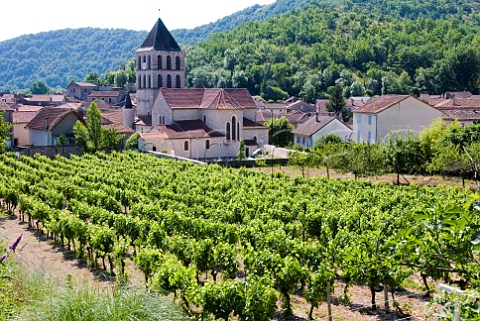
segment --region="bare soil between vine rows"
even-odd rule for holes
[[[35,271],[39,271],[60,284],[68,280],[79,286],[86,284],[103,288],[110,287],[114,280],[102,271],[92,271],[87,265],[76,258],[74,253],[55,244],[53,240],[33,229],[29,228],[27,223],[22,223],[15,217],[0,217],[0,237],[5,244],[12,244],[18,236],[22,235],[22,239],[15,255],[17,260],[28,269]],[[383,309],[383,293],[377,293],[376,302],[379,307],[378,311],[372,311],[370,307],[371,298],[369,288],[357,286],[350,287],[351,303],[347,305],[339,302],[338,297],[343,292],[344,284],[337,282],[334,287],[332,310],[333,320],[357,320],[362,321],[385,320],[436,320],[430,307],[429,300],[423,298],[421,289],[408,289],[403,292],[397,292],[395,296],[403,311],[409,314],[404,315],[392,310],[388,313]],[[286,317],[278,310],[273,320],[281,321],[292,320],[299,321],[308,320],[309,305],[301,296],[291,295],[294,316]],[[143,280],[139,271],[135,270],[133,264],[128,264],[128,270],[131,285],[143,285]],[[327,305],[323,303],[314,310],[314,320],[328,320]],[[277,306],[281,306],[280,301]]]

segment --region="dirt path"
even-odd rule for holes
[[[57,281],[62,282],[71,277],[74,284],[83,284],[87,282],[92,284],[107,285],[105,276],[100,273],[91,272],[87,265],[78,260],[73,253],[61,247],[54,244],[53,240],[38,232],[28,228],[28,223],[22,223],[15,217],[0,217],[0,238],[6,245],[10,245],[21,235],[23,235],[16,252],[16,259],[23,265],[33,270],[39,270],[49,277]]]

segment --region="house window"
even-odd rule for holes
[[[301,142],[301,138],[299,137],[297,137],[297,143],[300,144]]]
[[[184,151],[188,151],[189,149],[189,145],[188,141],[185,141],[184,144]]]
[[[181,60],[180,62],[180,57],[177,56],[176,59],[176,69],[179,70],[180,70]]]
[[[210,149],[210,141],[208,140],[206,140],[205,145],[205,149],[208,150]]]
[[[357,123],[360,124],[361,122],[361,116],[359,113],[357,116]]]
[[[162,88],[163,86],[163,79],[162,75],[158,75],[158,88]]]
[[[303,136],[302,140],[302,144],[305,145],[306,141],[306,140]]]
[[[372,116],[370,115],[368,115],[368,125],[371,125],[372,121]]]
[[[372,139],[371,135],[372,137],[370,130],[368,133],[368,137],[367,142],[370,143],[371,143],[371,137]]]
[[[360,132],[357,132],[357,143],[361,143],[360,142],[361,137]]]
[[[207,118],[206,115],[203,115],[203,121],[206,125]]]
[[[231,129],[230,122],[227,122],[226,125],[226,140],[229,141],[231,140]]]
[[[238,122],[237,125],[237,139],[240,140],[241,140],[240,137],[240,122]]]
[[[159,117],[159,125],[164,125],[165,123],[165,116],[164,114],[160,114]]]
[[[167,88],[172,88],[172,80],[171,75],[167,75]]]
[[[232,139],[234,142],[237,138],[236,131],[237,133],[236,128],[236,117],[234,116],[232,116]]]
[[[171,57],[169,56],[167,56],[167,68],[165,69],[170,70],[171,70]]]
[[[153,145],[152,150],[153,151],[155,152],[157,150],[155,145],[154,147]]]
[[[109,103],[111,104],[112,100],[111,98],[108,98]]]
[[[181,78],[178,74],[176,77],[176,88],[181,88]]]
[[[257,136],[254,136],[253,139],[254,143],[257,144]]]
[[[157,62],[158,66],[157,65],[158,69],[160,69],[161,71],[162,67],[162,61],[163,63],[162,58],[162,56],[159,55],[157,58]]]

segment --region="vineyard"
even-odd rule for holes
[[[395,292],[416,274],[427,295],[436,289],[431,286],[436,279],[465,290],[479,286],[480,215],[479,196],[468,190],[444,186],[400,186],[362,181],[292,178],[277,172],[269,175],[244,169],[237,170],[213,165],[206,166],[161,159],[136,152],[49,158],[37,155],[33,158],[8,154],[0,154],[0,196],[5,211],[19,211],[19,219],[51,237],[94,267],[120,277],[125,274],[125,266],[132,260],[142,273],[149,288],[162,294],[174,294],[187,314],[195,318],[254,320],[271,320],[278,309],[287,316],[292,314],[292,295],[302,297],[310,306],[309,317],[313,318],[315,309],[329,298],[336,280],[345,284],[337,301],[346,304],[352,299],[348,289],[354,285],[366,286],[371,292],[371,310],[382,309],[396,310],[399,318],[409,317],[395,301]],[[384,293],[382,302],[376,302],[376,292]]]

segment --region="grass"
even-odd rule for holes
[[[71,287],[63,288],[51,298],[38,302],[27,309],[21,316],[21,320],[30,321],[81,321],[124,321],[147,320],[155,321],[158,320],[169,320],[173,321],[186,319],[176,306],[166,302],[164,298],[160,298],[141,289],[130,288],[121,286],[114,286],[109,290],[85,287],[78,289]]]
[[[0,321],[51,321],[137,321],[144,320],[155,321],[159,320],[178,321],[187,319],[176,305],[168,302],[166,298],[157,296],[141,288],[135,288],[122,285],[112,284],[109,289],[102,289],[88,285],[76,286],[67,279],[66,286],[60,286],[58,281],[51,280],[42,271],[29,269],[19,264],[15,259],[15,253],[9,250],[0,240],[0,257],[7,253],[7,258],[0,263]]]

